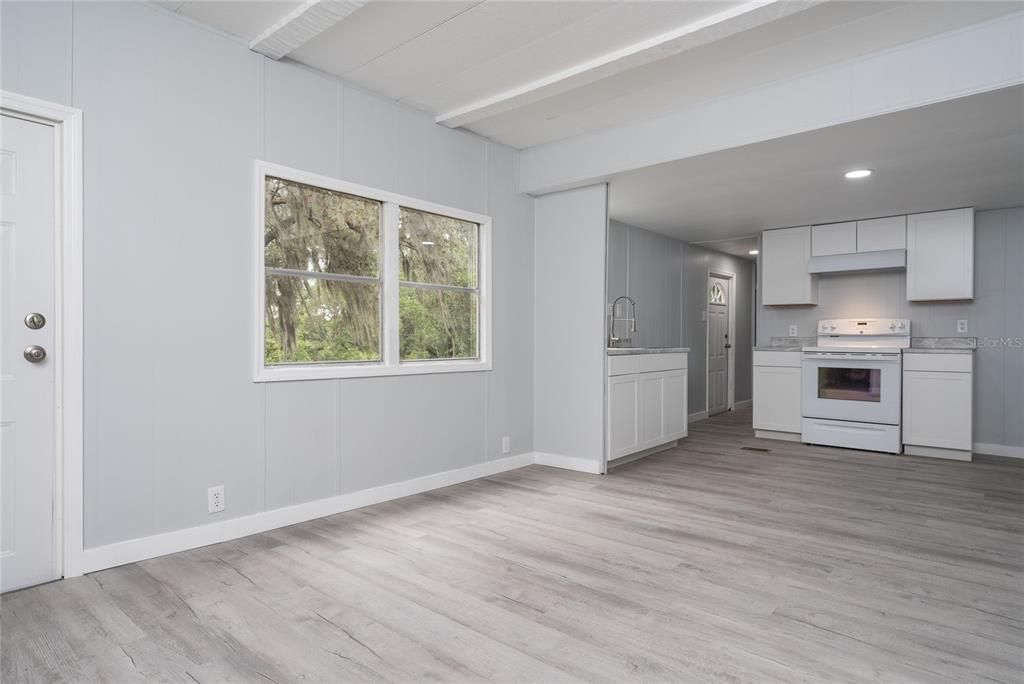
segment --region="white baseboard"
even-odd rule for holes
[[[743,400],[734,402],[733,410],[735,410],[752,407],[752,399]]]
[[[688,419],[688,423],[692,423],[701,421],[707,419],[708,417],[707,411],[701,411],[695,413],[689,414]]]
[[[70,577],[246,536],[359,508],[520,468],[535,463],[534,453],[525,453],[440,473],[268,511],[225,520],[219,522],[86,549],[74,568],[68,568],[65,576]]]
[[[973,449],[974,453],[978,454],[1000,456],[1016,458],[1024,458],[1024,447],[983,443],[973,443]]]
[[[580,458],[542,452],[534,452],[534,463],[542,465],[566,469],[581,472],[593,474],[601,474],[602,470],[602,465],[600,461]]]

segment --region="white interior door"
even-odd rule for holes
[[[708,286],[708,416],[728,410],[729,345],[729,290],[731,283],[730,279],[710,275]]]
[[[52,126],[3,115],[0,119],[0,517],[0,590],[7,591],[57,578],[59,569],[55,545],[55,481],[56,473],[54,344],[55,340],[55,235],[56,231],[55,130]]]

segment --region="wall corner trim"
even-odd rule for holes
[[[448,486],[513,470],[535,463],[535,453],[528,452],[430,475],[272,510],[229,519],[223,521],[85,549],[71,572],[64,574],[66,578],[243,537]]]

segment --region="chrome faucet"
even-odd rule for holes
[[[637,333],[636,318],[636,303],[631,297],[623,295],[615,299],[610,308],[610,319],[608,347],[614,347],[618,343],[622,342],[627,343],[631,341],[630,337],[619,338],[615,336],[615,327],[616,321],[621,320],[629,322],[629,333]],[[631,305],[631,315],[629,318],[617,319],[615,314],[618,303],[622,300],[627,300]]]

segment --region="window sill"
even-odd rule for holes
[[[394,366],[385,366],[381,364],[321,365],[306,365],[259,367],[256,371],[253,382],[281,382],[315,380],[380,377],[458,373],[488,371],[492,370],[490,362],[473,359],[469,360],[409,362]]]

